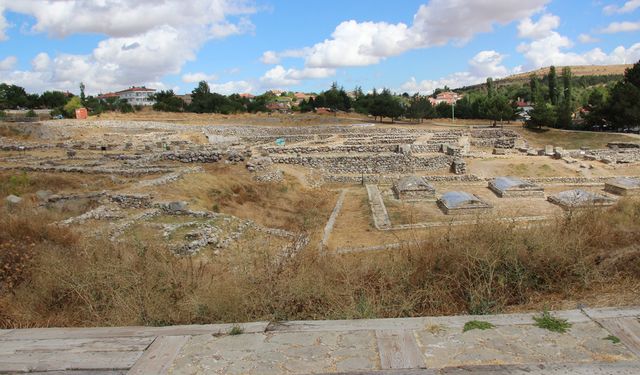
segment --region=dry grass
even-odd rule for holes
[[[40,190],[49,190],[55,193],[63,192],[84,191],[98,191],[116,186],[114,182],[107,176],[94,176],[88,177],[87,175],[72,173],[61,174],[57,173],[22,172],[16,171],[0,171],[0,198],[10,194],[21,196],[25,194],[32,194]]]
[[[0,217],[0,239],[3,243],[0,305],[2,327],[46,326],[149,325],[296,319],[393,317],[507,311],[530,305],[533,299],[546,300],[551,309],[557,301],[570,300],[600,293],[605,286],[619,295],[638,298],[638,289],[622,289],[640,282],[640,202],[626,201],[609,210],[586,212],[560,218],[552,225],[523,229],[488,221],[473,227],[453,228],[443,234],[433,235],[425,245],[393,252],[345,256],[318,255],[314,245],[289,262],[278,265],[260,243],[253,244],[252,251],[230,254],[227,262],[208,261],[198,257],[174,257],[159,239],[120,245],[80,238],[67,229],[46,225],[52,219],[47,212],[29,208],[14,212],[3,211]],[[14,258],[22,249],[29,256]]]
[[[253,180],[252,175],[242,166],[220,165],[206,165],[206,173],[198,174],[158,188],[159,196],[170,199],[180,200],[188,196],[193,207],[227,213],[239,217],[252,220],[266,226],[301,231],[309,231],[323,226],[330,214],[336,199],[336,193],[322,190],[313,190],[305,189],[295,178],[287,178],[283,183],[260,183]]]
[[[531,146],[538,147],[543,147],[546,145],[552,145],[568,149],[578,149],[583,146],[595,149],[601,149],[606,148],[607,143],[612,142],[638,142],[640,139],[633,135],[604,133],[575,131],[566,131],[554,129],[545,129],[541,130],[535,129],[521,128],[515,130],[528,141]]]

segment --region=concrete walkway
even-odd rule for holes
[[[97,374],[383,374],[425,375],[446,374],[485,374],[489,375],[518,374],[640,374],[640,308],[623,309],[589,309],[552,312],[553,316],[567,320],[572,325],[566,333],[557,333],[534,326],[533,314],[523,314],[336,321],[305,321],[274,323],[260,322],[243,324],[238,327],[230,325],[213,325],[157,327],[87,328],[61,328],[0,330],[0,373]],[[464,324],[473,320],[491,323],[492,328],[463,331]]]

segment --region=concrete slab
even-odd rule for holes
[[[171,374],[292,374],[324,372],[343,372],[379,369],[380,367],[374,332],[368,331],[352,331],[350,332],[321,332],[246,334],[234,336],[214,337],[209,335],[193,337],[183,348],[169,372]]]
[[[420,331],[416,333],[418,344],[424,354],[428,368],[441,368],[459,366],[483,365],[524,364],[538,363],[542,364],[576,362],[609,361],[630,361],[638,359],[625,347],[603,339],[610,334],[593,321],[586,323],[574,323],[569,332],[562,334],[541,329],[531,325],[505,325],[486,330],[474,330],[463,333],[460,328],[443,326],[438,329]]]

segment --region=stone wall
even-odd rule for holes
[[[409,157],[398,154],[377,154],[375,155],[352,155],[330,156],[273,156],[271,160],[275,163],[299,165],[312,168],[321,169],[326,172],[342,174],[355,173],[365,173],[369,174],[378,173],[408,173],[416,171],[433,171],[450,168],[453,157],[446,155],[438,155],[415,157]]]
[[[365,183],[388,184],[392,184],[399,179],[400,175],[342,175],[328,174],[323,177],[325,183],[334,183],[357,184]],[[425,181],[432,182],[467,182],[474,183],[486,181],[485,180],[475,175],[433,175],[431,176],[421,176]]]
[[[302,154],[325,153],[349,153],[353,152],[370,153],[395,152],[397,148],[397,145],[348,145],[326,146],[305,146],[283,147],[263,147],[264,151],[270,154]]]

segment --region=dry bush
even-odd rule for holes
[[[64,174],[29,172],[0,172],[0,197],[12,194],[20,196],[26,194],[36,193],[39,190],[49,190],[54,192],[71,191],[100,190],[113,187],[114,183],[109,178],[102,176],[89,176],[81,174],[70,173]]]
[[[560,217],[548,225],[524,228],[487,219],[474,226],[449,228],[446,233],[432,232],[423,244],[389,252],[341,256],[318,254],[314,245],[285,263],[277,264],[259,242],[250,251],[226,253],[212,261],[203,256],[175,257],[160,240],[120,244],[78,238],[67,230],[32,221],[33,214],[26,211],[1,219],[0,238],[4,241],[25,241],[33,243],[29,259],[11,291],[3,290],[0,302],[3,327],[66,325],[152,325],[270,320],[362,318],[498,312],[529,303],[532,299],[571,298],[602,290],[601,285],[635,285],[640,281],[637,245],[640,241],[640,202],[626,201],[611,209],[588,211]]]

